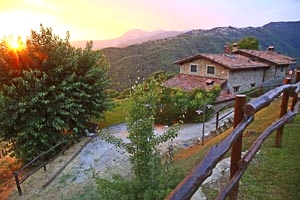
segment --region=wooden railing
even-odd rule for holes
[[[49,160],[50,159],[44,159],[48,154],[52,153],[55,149],[60,148],[61,148],[60,152],[64,153],[66,146],[65,142],[60,142],[45,152],[43,152],[36,157],[31,161],[23,166],[22,168],[17,171],[16,170],[13,174],[15,181],[16,185],[19,195],[23,195],[22,194],[21,184],[27,179],[39,170],[39,169],[44,168],[44,171],[48,170],[47,169],[46,165],[54,159],[55,157]],[[37,166],[37,167],[35,166],[36,164]]]
[[[278,148],[281,144],[282,136],[282,131],[285,124],[296,116],[298,112],[300,103],[298,94],[300,90],[300,71],[297,71],[296,76],[296,84],[290,84],[291,80],[290,78],[285,78],[285,84],[274,89],[268,92],[254,100],[246,104],[246,95],[237,95],[235,100],[234,113],[234,128],[231,134],[220,143],[212,147],[201,161],[186,178],[182,180],[177,186],[165,199],[170,200],[183,200],[190,199],[206,179],[206,178],[210,176],[217,163],[222,160],[226,153],[231,149],[231,155],[230,178],[229,182],[217,195],[215,199],[222,200],[228,197],[232,200],[236,200],[238,194],[239,182],[251,161],[259,150],[262,144],[273,131],[277,130],[275,143]],[[254,119],[254,114],[260,110],[268,106],[274,99],[282,94],[282,99],[280,111],[280,119],[275,122],[264,131],[251,146],[245,155],[241,158],[242,136],[243,132],[246,128]],[[288,107],[289,97],[292,97],[292,104],[288,112]]]

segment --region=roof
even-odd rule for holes
[[[174,64],[178,64],[180,65],[188,62],[192,62],[194,60],[203,58],[219,64],[224,66],[230,69],[238,69],[255,68],[268,67],[268,65],[258,61],[252,60],[249,58],[245,56],[237,54],[231,54],[221,53],[216,54],[210,53],[203,53],[201,54],[197,54],[193,56],[188,57],[181,60],[176,61]]]
[[[225,79],[213,78],[209,78],[201,76],[190,75],[186,74],[177,74],[177,75],[169,79],[163,83],[163,86],[170,88],[178,88],[182,89],[186,91],[191,91],[194,89],[204,89],[206,90],[211,88],[211,86],[207,86],[211,83],[214,82],[214,84],[218,84],[221,85],[227,82],[226,81]]]
[[[208,90],[206,89],[211,89],[211,86],[206,85],[211,83],[214,82],[214,84],[217,84],[221,85],[227,82],[225,79],[211,78],[212,77],[209,78],[201,76],[190,75],[186,74],[177,74],[177,75],[163,83],[163,86],[170,88],[178,88],[182,89],[186,91],[191,91],[194,89],[203,89]],[[220,101],[233,98],[235,97],[235,94],[227,91],[226,88],[223,88],[220,93],[220,94],[217,99],[217,101]]]
[[[294,61],[296,60],[291,57],[284,55],[281,54],[274,51],[266,50],[267,51],[253,50],[239,49],[233,53],[236,53],[234,54],[244,53],[249,55],[252,56],[262,59],[266,61],[268,61],[272,63],[281,65],[284,64],[293,64],[297,63]]]

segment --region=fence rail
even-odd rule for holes
[[[230,181],[223,190],[219,192],[215,199],[224,199],[229,196],[231,200],[237,199],[238,191],[239,181],[262,144],[273,131],[277,130],[276,139],[276,146],[281,146],[281,137],[284,124],[294,118],[298,113],[300,101],[299,100],[298,94],[300,90],[300,71],[297,71],[296,76],[296,84],[290,84],[291,79],[289,78],[284,79],[286,84],[269,91],[265,94],[245,105],[245,95],[237,95],[235,102],[234,119],[234,128],[231,134],[220,143],[212,147],[200,163],[193,170],[187,177],[180,182],[177,186],[165,199],[170,200],[175,200],[179,199],[183,200],[191,198],[208,176],[210,176],[217,163],[224,157],[227,152],[231,149]],[[252,145],[246,155],[241,158],[242,135],[247,126],[254,120],[254,114],[265,107],[267,107],[274,99],[282,94],[282,99],[280,115],[280,119],[267,128],[257,139]],[[287,112],[289,96],[293,98],[292,101],[291,110]]]
[[[61,141],[63,142],[60,142],[45,152],[43,152],[36,157],[28,163],[23,166],[22,168],[17,171],[16,170],[13,174],[18,192],[21,197],[22,193],[21,184],[27,179],[35,173],[43,167],[45,172],[47,170],[46,165],[52,161],[55,157],[49,160],[43,161],[42,159],[46,156],[51,152],[57,148],[60,147],[63,149],[60,152],[64,153],[66,146],[65,142]],[[38,162],[39,161],[43,162],[37,166],[39,167],[35,167],[35,168],[30,170],[30,169],[34,164]],[[25,174],[22,176],[23,172]]]

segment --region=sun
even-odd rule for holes
[[[12,40],[14,41],[11,41],[9,45],[10,45],[10,47],[14,49],[18,49],[20,46],[17,40]]]
[[[21,38],[19,37],[10,36],[10,37],[6,39],[6,40],[8,47],[14,50],[19,50],[23,48],[24,46],[24,45]]]

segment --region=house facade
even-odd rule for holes
[[[177,87],[186,90],[191,90],[197,88],[208,89],[215,84],[221,85],[222,89],[233,94],[249,90],[254,87],[258,87],[269,84],[282,83],[288,71],[290,65],[295,63],[293,58],[276,53],[272,48],[266,51],[250,50],[236,50],[231,53],[217,53],[219,54],[203,53],[194,55],[175,62],[180,68],[180,73],[176,76],[168,80],[164,84],[165,87]],[[199,81],[203,83],[195,83],[192,81]]]

